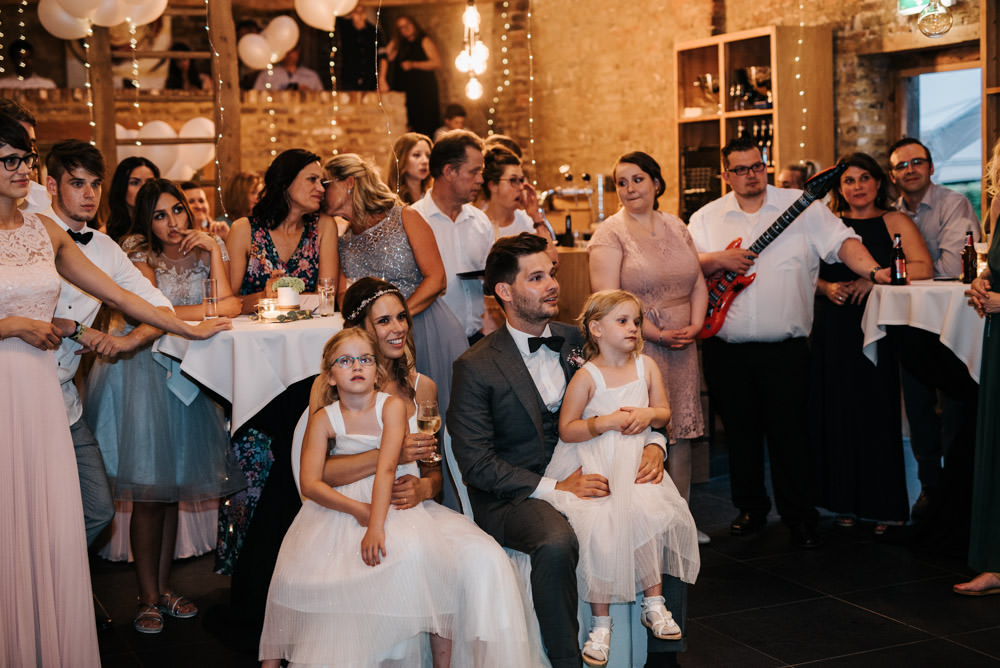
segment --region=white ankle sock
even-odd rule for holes
[[[592,616],[592,629],[602,628],[606,628],[610,629],[611,625],[611,616]]]
[[[649,607],[658,603],[665,604],[665,599],[662,595],[660,596],[650,596],[644,597],[642,603],[642,607],[645,608]]]

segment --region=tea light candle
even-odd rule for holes
[[[258,317],[265,320],[274,320],[282,313],[278,308],[278,300],[273,298],[266,298],[258,300],[257,309]]]

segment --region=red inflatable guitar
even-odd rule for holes
[[[748,249],[758,255],[814,201],[823,197],[838,183],[841,175],[847,168],[846,163],[829,168],[818,173],[806,183],[804,192],[789,208],[785,210],[765,232],[760,235]],[[727,312],[735,297],[754,281],[756,274],[741,275],[730,271],[720,271],[707,279],[708,289],[708,306],[704,325],[698,338],[708,338],[718,333],[724,323]],[[738,248],[742,242],[742,238],[736,238],[726,248]]]

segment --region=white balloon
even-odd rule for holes
[[[169,179],[176,182],[181,182],[190,180],[196,171],[196,169],[185,163],[183,157],[183,151],[180,156],[169,169],[164,172],[163,178]]]
[[[65,40],[79,39],[86,36],[91,28],[89,20],[76,17],[66,12],[56,0],[40,0],[37,11],[39,21],[48,32],[57,38]]]
[[[351,13],[358,3],[358,0],[332,0],[331,5],[333,13],[337,16],[345,16]]]
[[[133,144],[117,145],[117,158],[119,163],[127,157],[139,155],[139,148]],[[115,132],[116,139],[135,139],[138,135],[137,129],[129,129],[115,123],[116,134]]]
[[[63,10],[72,16],[83,19],[89,18],[89,15],[95,10],[101,2],[101,0],[56,0]]]
[[[129,6],[122,0],[101,0],[97,9],[92,18],[93,23],[98,26],[111,27],[121,24],[125,19],[129,12]]]
[[[162,169],[173,165],[177,160],[179,153],[179,145],[151,145],[143,144],[138,150],[138,154],[148,159]],[[140,139],[176,138],[177,134],[169,124],[164,121],[157,120],[144,124],[137,134]]]
[[[266,38],[259,34],[246,34],[238,41],[238,53],[240,60],[249,67],[257,70],[265,68],[271,61],[272,52],[271,47]]]
[[[145,0],[140,4],[128,4],[129,12],[133,24],[137,26],[148,24],[158,19],[163,13],[169,0]]]
[[[274,18],[261,33],[265,38],[274,52],[280,53],[282,57],[298,43],[299,37],[299,30],[298,25],[294,19],[287,15],[283,15]]]
[[[296,11],[303,22],[312,27],[324,31],[329,32],[334,30],[335,14],[332,0],[295,0],[294,5]]]
[[[196,169],[200,168],[209,163],[215,156],[215,144],[186,144],[180,145],[180,156],[177,162],[182,162]],[[184,138],[202,138],[215,136],[215,127],[213,121],[204,117],[197,117],[185,122],[177,136]]]

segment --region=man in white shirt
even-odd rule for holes
[[[920,519],[941,491],[944,468],[942,460],[951,451],[962,452],[970,467],[974,435],[966,426],[975,424],[977,388],[957,358],[931,332],[905,327],[901,341],[901,381],[907,417],[910,427],[910,445],[918,465],[918,475],[922,489],[913,509],[914,519]],[[912,218],[923,236],[932,257],[936,277],[956,277],[962,274],[962,252],[968,230],[972,232],[974,241],[980,240],[980,225],[969,200],[960,193],[931,182],[934,167],[930,150],[915,138],[905,137],[890,147],[890,179],[901,194],[896,203],[898,209]],[[966,502],[963,509],[954,508],[939,519],[953,525],[961,518],[966,522],[970,511]],[[959,476],[965,483],[971,485],[971,471]],[[960,535],[956,542],[965,542]],[[939,393],[941,410],[938,415]]]
[[[610,493],[606,477],[578,471],[561,481],[543,476],[557,442],[559,412],[567,383],[575,369],[571,357],[582,343],[578,328],[550,320],[558,314],[559,285],[543,238],[529,233],[498,239],[485,264],[486,285],[506,313],[506,324],[479,341],[455,362],[447,425],[477,523],[502,545],[530,554],[533,603],[552,668],[580,666],[577,613],[578,597],[575,571],[578,557],[577,537],[565,517],[543,499],[555,489],[569,491],[581,497],[604,497]],[[644,450],[636,482],[658,482],[662,479],[666,444],[662,434],[654,433]],[[667,605],[683,629],[687,589],[677,578],[664,577],[663,590]],[[683,641],[658,640],[649,635],[650,665],[671,665],[674,652],[683,651]]]
[[[108,336],[89,328],[97,315],[102,302],[63,280],[53,322],[61,329],[64,339],[56,354],[58,371],[78,465],[88,546],[113,517],[114,506],[103,460],[95,438],[82,416],[82,404],[73,379],[81,361],[77,352],[84,348],[111,356],[132,350],[156,338],[161,331],[143,323],[126,336]],[[84,254],[119,285],[158,307],[172,310],[169,300],[145,278],[110,237],[86,226],[97,214],[101,196],[104,162],[100,152],[88,143],[77,140],[65,140],[54,145],[46,159],[47,174],[46,187],[52,199],[52,209],[45,213],[67,231]]]
[[[483,182],[482,174],[484,163],[481,141],[475,134],[465,130],[456,130],[446,134],[434,146],[430,155],[430,172],[434,180],[433,186],[413,207],[433,229],[447,277],[446,293],[442,298],[465,328],[465,332],[471,343],[480,338],[483,324],[484,298],[482,282],[479,277],[459,277],[461,273],[482,271],[494,239],[492,224],[486,214],[471,204]]]
[[[733,535],[744,535],[764,526],[771,504],[764,482],[764,443],[766,437],[776,506],[795,543],[804,548],[815,547],[817,514],[811,499],[811,473],[806,424],[808,334],[812,326],[814,295],[821,261],[845,263],[859,275],[888,284],[890,270],[879,267],[857,236],[819,202],[810,206],[758,256],[743,248],[725,249],[737,237],[748,248],[802,193],[768,186],[765,166],[757,146],[747,140],[733,140],[722,149],[723,179],[732,191],[693,213],[689,227],[706,278],[724,270],[745,274],[753,267],[757,278],[736,297],[718,334],[704,342],[704,370],[713,403],[722,417],[729,449],[732,500],[740,512],[731,525]]]
[[[209,201],[204,189],[196,183],[192,181],[186,181],[180,184],[180,186],[190,207],[193,216],[192,225],[194,229],[208,230],[211,226],[212,221]]]
[[[262,70],[258,75],[254,85],[254,90],[267,90],[269,85],[270,90],[290,90],[319,91],[323,90],[323,85],[317,73],[313,70],[299,64],[300,58],[300,47],[297,45],[288,51],[280,63],[272,68],[272,72],[269,77],[267,70]]]

